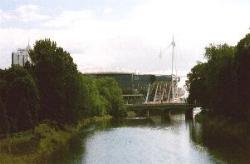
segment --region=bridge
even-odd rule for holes
[[[153,115],[160,115],[163,119],[167,120],[170,119],[170,114],[172,113],[176,113],[181,112],[185,113],[186,119],[191,119],[193,116],[193,106],[186,103],[144,103],[142,104],[126,104],[127,110],[130,111],[134,112],[137,116],[143,116],[148,118]]]
[[[146,109],[153,110],[175,110],[184,111],[192,106],[185,103],[160,103],[152,104],[154,103],[148,104],[150,103],[145,104],[145,103],[143,104],[126,104],[128,112],[129,111],[131,110],[134,111],[145,109],[146,111]]]
[[[163,116],[168,115],[172,112],[180,112],[178,111],[186,112],[188,117],[192,117],[192,107],[185,103],[185,99],[184,96],[185,92],[182,88],[178,87],[178,82],[180,81],[180,77],[177,76],[178,73],[174,74],[174,53],[175,43],[174,38],[170,45],[168,45],[172,47],[172,56],[171,75],[163,75],[143,74],[139,74],[128,72],[108,72],[90,73],[89,75],[99,78],[100,77],[109,77],[114,79],[120,87],[122,91],[123,95],[123,99],[127,107],[128,111],[133,111],[138,115],[142,115],[150,117],[150,115],[155,113],[160,114]]]

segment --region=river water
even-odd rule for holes
[[[119,122],[104,122],[97,125],[93,125],[83,130],[82,135],[80,140],[73,144],[73,149],[66,159],[68,160],[63,159],[54,163],[96,164],[174,164],[198,164],[221,163],[246,163],[250,162],[247,158],[250,157],[244,157],[247,159],[240,159],[238,155],[227,156],[227,147],[217,150],[208,148],[202,144],[200,138],[201,128],[200,124],[193,121],[185,121],[185,117],[184,114],[172,114],[170,121],[162,121],[160,117],[155,116],[150,119],[140,118],[132,118]]]

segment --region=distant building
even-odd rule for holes
[[[169,75],[159,75],[159,76],[151,74],[137,74],[129,72],[101,72],[99,73],[88,73],[88,75],[91,75],[95,77],[108,77],[112,78],[116,80],[118,84],[121,88],[123,92],[123,94],[132,94],[137,93],[144,90],[146,93],[149,84],[154,82],[157,81],[171,81],[171,76]]]
[[[145,101],[147,96],[147,91],[148,93],[150,88],[150,92],[148,96],[148,100],[150,101],[163,99],[165,100],[168,98],[161,96],[157,95],[156,93],[162,93],[165,87],[164,95],[165,94],[166,96],[168,92],[169,93],[171,97],[172,95],[173,94],[169,92],[169,89],[171,85],[172,76],[170,75],[164,75],[142,74],[137,74],[129,72],[101,72],[97,73],[89,73],[87,74],[98,78],[101,77],[108,77],[112,78],[117,81],[118,84],[122,90],[123,94],[123,97],[126,103],[130,104],[141,103]],[[177,82],[179,81],[179,77],[175,78],[177,81],[175,80],[173,84],[174,85],[174,89],[177,90]]]
[[[15,65],[24,66],[27,61],[29,61],[29,53],[30,47],[29,45],[24,49],[20,49],[22,48],[17,49],[17,51],[16,52],[12,52],[12,65]]]

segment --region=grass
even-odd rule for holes
[[[48,123],[42,123],[37,126],[33,131],[29,131],[17,133],[10,136],[6,138],[0,140],[0,163],[7,164],[34,164],[45,163],[52,158],[54,158],[54,154],[59,154],[59,159],[62,154],[67,151],[69,147],[69,143],[71,139],[78,135],[81,129],[85,127],[90,124],[102,121],[111,119],[111,116],[104,116],[100,117],[96,117],[88,118],[79,121],[77,125],[67,125],[62,130]]]

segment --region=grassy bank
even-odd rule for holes
[[[66,152],[69,147],[69,142],[75,137],[79,134],[80,130],[90,124],[95,123],[106,120],[110,120],[112,116],[105,116],[101,117],[97,117],[87,118],[79,121],[77,125],[72,126],[72,125],[65,126],[60,128],[50,123],[42,123],[36,126],[34,130],[13,134],[7,137],[0,140],[0,161],[5,164],[12,163],[18,164],[41,163],[47,163],[48,160],[52,158],[55,153],[63,155],[63,152]]]

